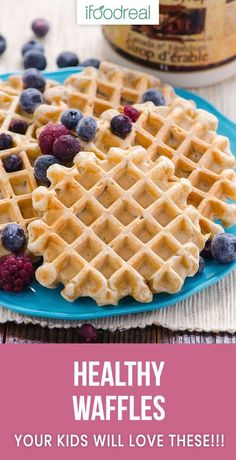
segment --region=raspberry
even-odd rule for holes
[[[133,107],[129,105],[126,105],[124,108],[124,115],[128,116],[134,123],[138,120],[139,116],[139,112]]]
[[[0,262],[0,286],[4,291],[17,293],[22,291],[24,287],[28,286],[32,281],[34,277],[34,269],[33,264],[29,256],[25,255],[9,255],[2,258]]]
[[[39,146],[43,154],[52,154],[53,150],[53,145],[56,139],[64,135],[68,135],[68,129],[64,126],[61,124],[57,124],[49,123],[48,125],[44,127],[40,134],[39,139]]]
[[[83,324],[80,329],[79,334],[80,341],[84,343],[94,343],[96,342],[98,337],[96,329],[90,324]]]

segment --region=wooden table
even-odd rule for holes
[[[0,22],[0,32],[7,37],[8,45],[8,50],[0,60],[0,73],[18,69],[22,67],[22,59],[20,51],[22,44],[32,37],[30,25],[35,16],[48,18],[52,24],[51,32],[45,39],[46,54],[48,61],[48,69],[56,69],[55,61],[58,54],[63,50],[73,50],[77,52],[82,60],[89,57],[107,58],[103,38],[99,27],[77,27],[75,19],[76,15],[75,0],[39,0],[19,0],[1,0],[1,18],[6,18]],[[106,343],[112,342],[119,343],[125,342],[132,343],[236,343],[236,335],[221,334],[217,335],[213,334],[187,333],[172,332],[160,327],[153,326],[142,329],[132,329],[125,331],[118,331],[113,333],[99,331],[99,342]],[[49,329],[31,325],[17,325],[12,323],[0,326],[0,342],[4,343],[47,342],[70,343],[79,341],[78,329]],[[236,120],[236,78],[221,84],[207,88],[203,88],[197,91],[201,95],[215,104],[222,112]],[[236,298],[236,274],[232,283],[232,299]],[[212,301],[219,302],[217,293]],[[201,298],[201,302],[204,302],[204,293]]]

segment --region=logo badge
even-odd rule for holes
[[[131,24],[139,25],[159,25],[159,0],[149,0],[141,5],[137,5],[137,0],[77,0],[77,25],[133,25]]]

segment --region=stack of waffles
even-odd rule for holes
[[[20,112],[18,100],[22,87],[21,77],[13,77],[6,83],[0,84],[0,131],[8,132],[11,119],[23,116],[29,127],[25,136],[14,135],[14,148],[0,153],[0,226],[10,222],[20,223],[29,233],[28,247],[32,254],[43,257],[43,263],[36,273],[37,280],[44,286],[54,288],[61,282],[64,286],[62,294],[69,302],[83,296],[91,297],[100,305],[117,304],[121,298],[131,295],[139,302],[151,302],[154,293],[166,292],[175,293],[181,289],[186,277],[193,276],[198,270],[199,254],[208,238],[236,222],[236,206],[229,201],[236,199],[235,159],[231,152],[228,139],[217,134],[217,119],[207,112],[196,108],[193,102],[177,97],[172,88],[149,75],[132,71],[104,62],[99,69],[88,68],[78,74],[70,76],[62,86],[49,81],[44,93],[45,103],[39,106],[32,117]],[[97,134],[91,142],[82,144],[82,151],[75,159],[74,166],[67,168],[58,164],[49,168],[48,177],[51,183],[50,188],[38,187],[34,177],[33,165],[36,158],[41,154],[36,140],[43,126],[50,122],[58,123],[66,108],[77,108],[87,115],[96,117],[98,124]],[[112,118],[123,111],[123,106],[133,104],[140,114],[129,136],[123,139],[111,133],[110,124]],[[25,168],[16,173],[5,173],[1,159],[13,152],[20,153]],[[141,104],[142,93],[151,88],[155,88],[162,92],[167,102],[166,106],[157,107],[150,103]]]

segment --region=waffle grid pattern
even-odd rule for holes
[[[128,104],[140,103],[142,94],[149,88],[158,88],[164,95],[169,104],[174,98],[175,94],[173,88],[168,85],[161,84],[160,80],[153,76],[121,67],[111,63],[106,62],[102,62],[99,69],[89,67],[79,74],[72,75],[67,79],[63,85],[48,89],[45,93],[46,104],[38,107],[35,113],[36,120],[39,124],[44,125],[49,122],[59,122],[63,111],[69,107],[79,109],[86,115],[94,116],[98,118],[106,111],[110,109],[122,110],[122,107]]]
[[[191,102],[176,97],[174,102],[167,107],[154,107],[152,103],[148,103],[135,106],[140,113],[140,117],[134,125],[131,134],[124,140],[112,134],[110,130],[110,120],[119,112],[111,110],[103,114],[99,122],[99,128],[95,140],[89,144],[89,149],[94,152],[100,158],[104,158],[112,146],[124,149],[134,146],[139,145],[146,149],[151,160],[155,161],[161,156],[166,156],[175,164],[175,180],[186,177],[191,183],[193,188],[188,199],[188,203],[196,207],[201,212],[201,227],[203,232],[213,234],[223,231],[221,225],[213,223],[217,218],[226,228],[236,223],[236,206],[226,200],[236,200],[236,175],[234,171],[235,159],[230,151],[229,140],[225,137],[217,134],[214,130],[216,126],[216,118],[201,110],[194,110]]]
[[[199,252],[204,246],[206,238],[200,232],[198,212],[191,206],[187,206],[186,201],[190,191],[190,183],[183,179],[177,182],[170,181],[173,171],[173,164],[167,159],[162,157],[155,163],[146,160],[146,150],[136,147],[127,152],[116,149],[110,150],[107,160],[99,161],[94,154],[83,152],[76,157],[76,166],[70,169],[55,165],[49,169],[48,176],[52,183],[51,190],[41,187],[33,192],[33,201],[35,209],[42,215],[42,220],[33,221],[29,227],[29,250],[36,255],[44,255],[44,264],[35,272],[39,282],[47,287],[54,288],[61,282],[65,287],[61,294],[68,300],[73,302],[77,297],[87,296],[92,298],[100,305],[117,304],[121,298],[131,295],[139,302],[151,302],[154,293],[165,292],[173,293],[180,290],[186,277],[194,275],[198,269],[199,259]]]

